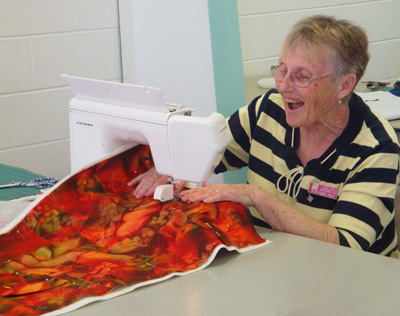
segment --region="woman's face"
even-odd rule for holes
[[[327,64],[327,58],[325,53],[317,54],[307,54],[301,46],[298,46],[293,50],[287,53],[284,48],[280,60],[280,67],[286,74],[281,83],[276,80],[277,88],[283,99],[285,108],[287,123],[293,127],[307,127],[312,128],[324,123],[330,113],[337,104],[337,86],[331,83],[330,78],[331,72]],[[321,78],[316,80],[311,80],[311,84],[307,87],[301,88],[295,85],[290,78],[290,74],[295,72],[304,73],[310,73],[312,78]],[[311,55],[319,57],[313,59]]]

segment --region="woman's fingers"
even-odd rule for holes
[[[154,167],[152,168],[128,182],[129,187],[137,185],[133,193],[134,196],[139,199],[140,198],[152,196],[157,186],[168,182],[168,177],[158,174]]]
[[[215,184],[211,185],[208,185],[201,188],[197,188],[188,190],[182,192],[182,201],[189,201],[191,202],[202,201],[206,203],[210,203],[222,201],[229,201],[236,202],[242,204],[246,206],[253,206],[254,202],[252,198],[252,187],[247,184]]]
[[[131,180],[126,184],[129,186],[135,186],[138,182],[139,184],[140,179],[142,179],[144,175],[145,174],[142,174],[138,176]]]
[[[196,188],[185,191],[183,191],[181,195],[182,197],[182,201],[191,201],[189,202],[203,201],[207,203],[221,201],[223,200],[223,196],[220,194],[220,190],[222,193],[222,189],[217,189],[221,186],[215,185],[207,185],[207,186],[200,188]]]

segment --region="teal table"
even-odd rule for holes
[[[44,176],[29,171],[21,168],[14,167],[0,163],[0,185],[9,183],[14,182],[27,182],[32,180]],[[0,200],[5,201],[16,199],[27,196],[35,195],[40,194],[40,189],[33,187],[12,187],[8,188],[0,188]]]

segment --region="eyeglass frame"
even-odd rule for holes
[[[289,77],[292,83],[296,86],[300,88],[306,88],[310,86],[312,82],[313,81],[322,79],[330,76],[332,74],[328,74],[323,76],[312,78],[312,76],[310,72],[311,77],[306,81],[305,80],[306,84],[305,86],[298,85],[293,78],[295,78],[296,74],[300,74],[299,73],[298,71],[294,72],[289,73]],[[276,80],[279,82],[283,82],[284,79],[288,72],[281,69],[281,65],[272,65],[270,68],[271,73],[275,79]],[[284,73],[284,77],[283,75],[282,80],[278,80],[276,77],[276,76],[279,71],[283,72]],[[309,72],[308,70],[304,70],[304,71]]]

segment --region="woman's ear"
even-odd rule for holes
[[[343,99],[347,96],[354,90],[356,83],[357,79],[355,74],[351,73],[348,74],[347,74],[340,80],[340,84],[338,93],[337,95],[338,99]]]

